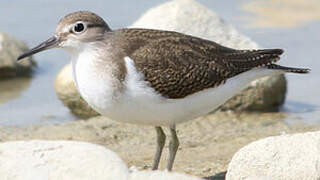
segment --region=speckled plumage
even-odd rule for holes
[[[115,38],[113,40],[114,46],[123,51],[123,56],[128,56],[134,60],[136,68],[144,74],[146,81],[158,92],[165,97],[170,98],[182,98],[194,93],[208,88],[212,88],[224,83],[228,79],[240,73],[256,67],[267,66],[275,61],[279,60],[279,56],[283,51],[279,49],[261,50],[237,50],[221,46],[214,42],[190,36],[175,32],[144,29],[121,29],[111,32]],[[124,58],[119,58],[120,61]]]

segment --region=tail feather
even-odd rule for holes
[[[282,70],[286,72],[292,73],[296,73],[305,74],[310,72],[312,70],[305,68],[298,68],[288,67],[282,66],[275,64],[274,64],[267,65],[267,68],[270,69]]]
[[[237,69],[247,70],[250,69],[257,67],[267,66],[280,60],[279,56],[283,53],[283,49],[262,49],[260,50],[240,50],[236,52],[225,55],[227,60],[228,65]]]

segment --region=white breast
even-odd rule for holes
[[[115,91],[114,82],[112,74],[99,72],[98,66],[99,60],[96,59],[97,55],[95,51],[87,48],[87,50],[80,53],[72,58],[73,75],[76,86],[79,91],[81,95],[88,103],[91,106],[96,110],[100,112],[105,109],[109,108],[112,104],[112,100],[116,94]],[[112,71],[113,66],[108,66],[104,68],[105,72]]]

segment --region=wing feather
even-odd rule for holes
[[[212,88],[224,83],[228,79],[238,74],[256,67],[265,66],[269,65],[278,60],[283,51],[279,49],[251,50],[237,50],[222,46],[214,42],[190,36],[175,32],[154,30],[138,29],[121,29],[116,32],[122,41],[121,48],[125,49],[130,58],[134,60],[136,68],[144,74],[145,78],[154,89],[165,97],[172,98],[182,98],[194,93],[208,88]]]

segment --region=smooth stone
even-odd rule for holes
[[[203,180],[203,179],[185,174],[178,173],[174,172],[154,171],[135,171],[137,172],[133,172],[130,174],[130,178],[127,180]]]
[[[149,10],[132,25],[132,27],[150,28],[155,29],[172,30],[215,41],[229,47],[240,49],[256,49],[260,47],[257,44],[249,38],[240,33],[231,25],[227,23],[214,12],[194,0],[172,0]],[[225,110],[242,111],[248,110],[261,111],[268,111],[273,110],[280,106],[285,101],[286,87],[286,81],[285,76],[282,75],[278,76],[268,77],[252,82],[248,88],[231,99],[225,104],[221,106],[220,110],[227,111]],[[57,77],[56,84],[56,88],[58,96],[71,110],[75,114],[86,117],[98,115],[92,110],[88,106],[80,97],[72,82],[71,69],[68,64]],[[65,94],[68,92],[72,92],[69,94]]]
[[[292,134],[270,137],[250,143],[250,144],[240,149],[233,157],[228,167],[228,171],[226,177],[227,180],[240,179],[254,179],[254,177],[266,177],[266,179],[270,179],[277,180],[284,179],[299,180],[320,179],[320,144],[319,146],[320,138],[320,131],[313,132]]]
[[[18,62],[17,57],[27,50],[29,50],[28,49],[27,45],[23,42],[3,32],[0,32],[0,79],[16,77],[17,76],[24,76],[29,75],[32,71],[36,64],[33,60],[32,57],[25,58],[25,59]]]
[[[49,141],[33,140],[31,141],[16,141],[1,143],[0,146],[0,179],[21,180],[40,180],[44,179],[69,180],[73,179],[82,180],[104,180],[108,179],[127,180],[129,173],[127,166],[115,153],[101,146],[84,142],[68,141]]]
[[[99,145],[77,141],[54,141],[32,140],[30,141],[15,141],[0,143],[0,179],[21,180],[38,180],[49,179],[69,180],[73,179],[80,180],[160,180],[202,180],[199,178],[180,173],[160,171],[130,171],[127,166],[116,153]]]

